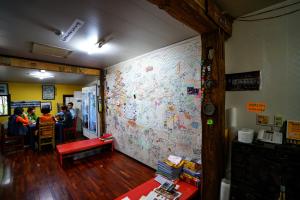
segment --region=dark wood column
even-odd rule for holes
[[[203,108],[204,104],[202,104],[202,157],[203,171],[202,198],[200,199],[211,200],[218,200],[219,198],[220,184],[221,180],[224,176],[225,170],[225,154],[226,154],[224,146],[225,142],[225,132],[224,128],[225,124],[225,73],[224,44],[225,33],[220,30],[214,32],[202,34],[201,36],[202,40],[202,57],[203,61],[208,60],[208,50],[212,48],[214,51],[214,55],[211,64],[211,79],[215,82],[211,90],[204,90],[204,96],[209,94],[211,102],[215,107],[216,109],[213,115],[209,116],[203,113]]]
[[[100,70],[100,94],[101,102],[99,102],[101,107],[100,112],[100,116],[101,134],[104,134],[106,132],[105,121],[105,105],[104,94],[105,88],[104,90],[105,84],[105,70],[101,69]]]

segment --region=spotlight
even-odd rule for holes
[[[100,48],[104,45],[105,41],[103,40],[101,40],[97,43],[97,47]]]

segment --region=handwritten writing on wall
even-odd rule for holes
[[[201,156],[201,95],[196,93],[202,90],[189,88],[201,88],[201,41],[199,36],[186,41],[152,52],[134,59],[129,60],[107,68],[105,92],[106,108],[106,127],[107,132],[112,133],[116,142],[116,148],[120,151],[156,169],[157,160],[165,158],[170,154],[200,158]]]

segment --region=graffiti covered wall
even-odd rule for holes
[[[117,64],[106,69],[106,83],[105,90],[106,112],[106,132],[112,133],[115,139],[115,145],[118,150],[156,169],[157,160],[166,158],[170,154],[200,158],[201,154],[201,87],[201,40],[199,36],[173,45],[165,48],[154,51],[142,56]]]

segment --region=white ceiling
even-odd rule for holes
[[[214,0],[220,7],[223,11],[229,14],[235,18],[264,8],[277,3],[285,1],[283,0]]]
[[[94,76],[79,74],[71,73],[53,72],[49,72],[54,75],[54,78],[52,78],[41,80],[33,77],[29,75],[31,72],[36,72],[39,70],[31,69],[27,69],[19,68],[4,66],[0,66],[0,81],[3,82],[13,82],[42,83],[61,84],[82,85],[86,85],[91,83],[99,79],[98,77]]]
[[[98,67],[104,67],[112,65],[122,61],[174,43],[196,36],[196,32],[174,19],[162,10],[145,0],[38,0],[0,0],[0,54],[70,64],[82,66]],[[31,42],[35,42],[69,49],[75,51],[67,58],[58,58],[30,53],[31,47]],[[87,53],[80,51],[78,45],[87,42],[91,36],[95,36],[99,39],[109,36],[110,39],[101,54],[88,55]],[[66,43],[59,40],[58,36],[54,34],[53,29],[58,29],[65,32],[76,18],[86,22],[70,41]]]
[[[37,0],[0,0],[0,54],[68,64],[97,68],[106,67],[165,46],[196,36],[196,32],[179,22],[157,7],[145,0]],[[283,0],[215,0],[215,2],[221,6],[221,9],[236,17],[265,7]],[[68,49],[74,52],[67,58],[60,58],[30,53],[32,42],[40,43]],[[101,49],[102,53],[90,55],[80,50],[80,44],[86,44],[90,37],[95,37],[99,39],[105,38],[109,38],[107,44]],[[66,31],[75,19],[79,19],[85,22],[83,26],[70,41],[66,43],[59,40],[58,36],[54,34],[54,29]]]

